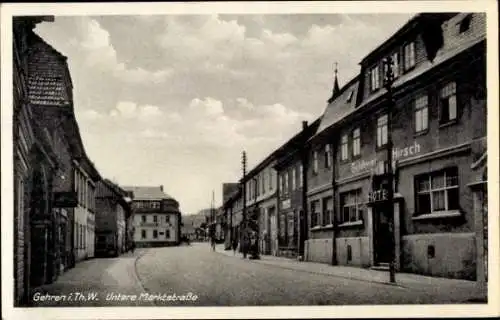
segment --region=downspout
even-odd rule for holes
[[[337,176],[337,155],[338,139],[334,138],[332,144],[332,198],[333,204],[332,211],[331,224],[333,225],[332,232],[333,243],[332,244],[332,265],[337,265],[338,263],[336,255],[337,250],[336,249],[337,225],[337,203],[338,203],[336,178]],[[333,131],[332,137],[337,137]]]

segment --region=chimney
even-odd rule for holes
[[[302,121],[302,127],[304,131],[308,126],[308,121]]]

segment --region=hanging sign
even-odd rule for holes
[[[377,202],[384,201],[388,200],[388,191],[385,189],[380,189],[378,190],[369,192],[368,198],[368,202],[371,203]]]

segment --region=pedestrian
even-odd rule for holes
[[[232,240],[233,254],[234,256],[236,253],[236,252],[238,245],[238,241],[237,237],[234,237],[233,242]]]
[[[213,237],[211,237],[211,246],[213,251],[215,251],[215,247],[216,243],[215,242],[215,238]]]
[[[249,247],[250,242],[249,239],[249,230],[247,229],[246,228],[243,232],[242,242],[242,246],[243,258],[246,259]]]

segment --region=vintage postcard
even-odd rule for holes
[[[499,235],[498,24],[496,1],[263,2],[27,4],[1,4],[2,195],[2,319],[303,318],[486,316],[499,315],[498,274]]]

